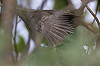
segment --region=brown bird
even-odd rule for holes
[[[42,16],[38,23],[38,31],[43,34],[47,41],[47,42],[50,46],[54,46],[54,47],[59,44],[63,41],[65,37],[73,33],[73,32],[75,28],[74,21],[72,20],[76,18],[76,16],[70,13],[63,11],[51,10],[53,11],[45,11],[41,12]]]
[[[25,15],[21,15],[20,8],[17,8],[18,12],[17,10],[17,15],[23,20],[28,27],[33,34],[34,32],[35,27],[36,29],[36,25],[38,29],[35,30],[37,30],[41,33],[43,34],[47,41],[48,45],[56,47],[55,46],[59,45],[57,44],[61,44],[61,43],[65,38],[67,36],[73,33],[74,29],[75,29],[75,25],[73,20],[78,16],[76,16],[70,13],[65,11],[51,10],[32,10],[24,9],[22,10],[26,11],[26,15],[24,16]]]

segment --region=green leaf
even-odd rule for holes
[[[45,38],[43,38],[41,42],[42,43],[47,43]]]
[[[48,46],[47,42],[45,38],[43,38],[41,42],[42,43],[46,46]]]
[[[24,41],[23,37],[19,36],[19,41],[17,45],[17,49],[19,53],[20,52],[24,49],[25,45],[25,41]]]
[[[68,5],[67,0],[55,0],[55,4],[53,9],[57,10],[65,7]]]
[[[24,49],[25,45],[25,42],[23,38],[24,37],[18,36],[19,38],[19,40],[17,44],[17,48],[18,52],[20,52]]]
[[[89,55],[87,55],[84,57],[85,61],[84,59],[84,64],[86,64],[88,66],[100,66],[100,49],[97,49],[97,50],[93,52]]]
[[[75,29],[75,30],[73,34],[66,37],[65,41],[61,44],[55,47],[56,48],[44,47],[36,48],[33,52],[31,58],[29,59],[28,66],[82,66],[83,62],[83,58],[82,56],[84,52],[85,54],[85,51],[83,47],[83,45],[87,44],[91,44],[91,40],[94,44],[96,40],[94,37],[93,36],[95,36],[97,36],[93,34],[94,35],[92,36],[92,34],[90,34],[90,33],[85,27],[79,26]],[[89,40],[88,37],[89,37],[91,36],[91,37]]]

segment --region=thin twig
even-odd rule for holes
[[[37,11],[34,9],[29,9],[18,7],[16,7],[16,10],[23,11]]]
[[[17,20],[17,24],[22,21],[21,20],[21,18],[18,22]]]
[[[92,23],[92,25],[93,25],[95,21],[95,17]],[[95,14],[96,16],[97,12],[97,10]]]
[[[95,16],[97,13],[97,11],[99,6],[99,2],[98,1],[96,11]],[[95,21],[95,17],[92,23],[92,25],[93,25]]]
[[[90,12],[97,22],[97,23],[99,27],[99,21],[97,17],[96,16],[88,6],[85,7],[88,9],[89,13]]]
[[[31,33],[31,37],[34,41],[35,45],[39,45],[37,44],[38,42],[36,40],[35,27],[35,26],[39,20],[41,16],[41,14],[39,14],[43,11],[42,10],[38,10],[34,12],[34,10],[29,12],[32,14],[30,14],[25,16],[21,14],[21,10],[20,12],[21,9],[18,9],[16,12],[16,13],[24,22],[29,29]],[[32,17],[29,19],[30,16],[35,16],[33,17]],[[30,9],[29,8],[29,10],[30,10]],[[34,13],[31,13],[32,12]]]
[[[18,52],[16,42],[16,36],[17,24],[17,20],[18,16],[16,14],[16,19],[14,32],[14,38],[13,36],[14,45],[16,56],[16,61],[18,61]]]
[[[29,31],[29,37],[28,38],[27,45],[31,44],[30,43],[31,35]]]
[[[100,32],[100,24],[98,18],[96,16],[88,6],[85,7],[88,9],[88,10],[92,15],[95,19],[96,20],[99,27],[99,34]]]
[[[99,32],[96,30],[94,30],[96,29],[92,27],[85,22],[80,18],[78,18],[79,22],[80,22],[88,29],[95,34],[99,36],[100,36]]]
[[[26,16],[23,16],[17,9],[16,13],[25,23],[27,26],[27,21],[25,17]]]
[[[40,10],[44,10],[43,9],[44,6],[47,1],[48,0],[44,0],[41,5]]]

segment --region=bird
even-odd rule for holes
[[[78,26],[76,24],[75,26],[75,21],[74,21],[78,16],[75,15],[66,11],[58,10],[37,10],[23,9],[23,10],[19,8],[17,8],[17,12],[16,12],[17,14],[24,22],[30,30],[31,33],[35,33],[34,30],[36,30],[42,34],[43,34],[43,35],[46,40],[48,45],[51,46],[56,47],[56,46],[61,44],[64,40],[66,37],[67,36],[73,34],[74,29]],[[20,11],[25,11],[26,13],[26,15],[22,15]],[[33,35],[32,37],[34,38]]]
[[[41,17],[39,21],[38,22],[37,27],[38,29],[37,30],[41,33],[42,33],[47,42],[49,46],[51,46],[55,47],[60,44],[64,41],[65,37],[71,34],[73,34],[73,32],[75,28],[75,26],[74,21],[77,16],[76,16],[73,14],[66,11],[56,10],[52,10],[50,11],[45,11],[41,12]]]

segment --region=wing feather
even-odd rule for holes
[[[73,23],[73,19],[76,17],[72,14],[66,13],[62,13],[61,11],[61,15],[57,15],[56,10],[52,15],[50,12],[49,17],[47,14],[48,18],[46,18],[46,19],[43,26],[45,27],[41,30],[44,30],[41,32],[44,36],[46,39],[48,43],[48,44],[52,46],[53,45],[54,46],[59,43],[63,40],[64,40],[64,38],[68,35],[72,34],[75,28]]]

